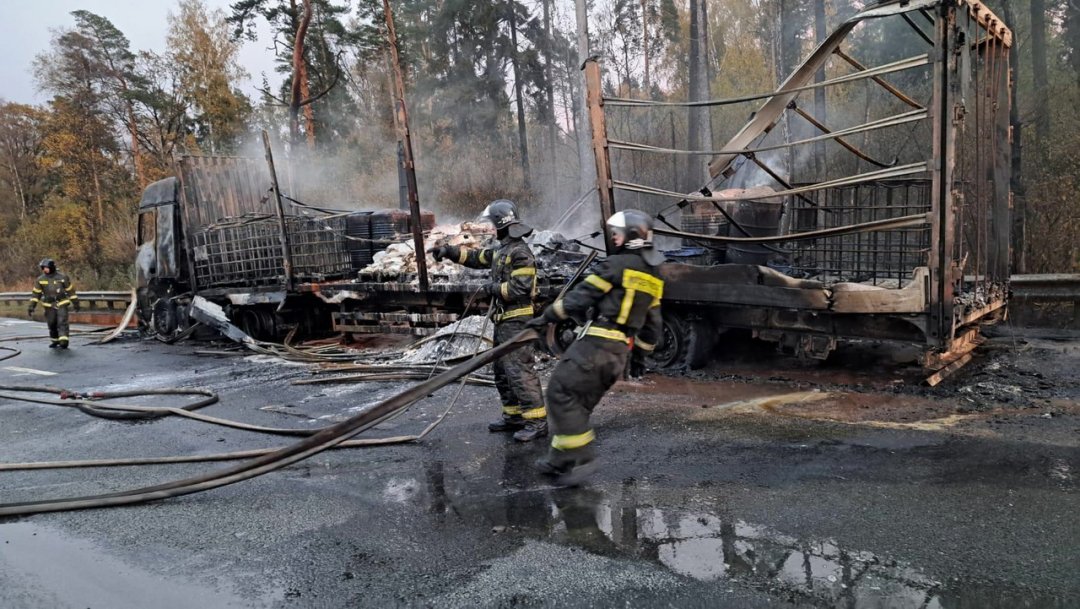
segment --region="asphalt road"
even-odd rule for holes
[[[595,419],[604,466],[591,485],[577,489],[555,489],[530,469],[542,448],[488,433],[484,424],[498,412],[494,390],[468,387],[451,416],[421,443],[328,452],[284,470],[222,489],[141,506],[0,519],[0,608],[433,607],[838,607],[859,608],[1080,607],[1080,525],[1077,477],[1080,473],[1080,396],[1068,382],[1080,365],[1078,344],[1057,342],[1010,352],[1005,357],[1015,378],[1028,368],[1053,390],[1021,403],[1008,397],[1038,393],[990,364],[934,394],[848,362],[836,368],[793,365],[782,374],[724,366],[693,378],[656,376],[641,384],[621,384],[598,408]],[[22,349],[22,355],[0,363],[0,384],[49,385],[84,391],[197,386],[219,392],[223,401],[205,413],[269,426],[319,427],[400,391],[401,383],[295,386],[290,381],[310,376],[309,367],[258,356],[196,356],[197,346],[130,339],[99,347],[77,337],[70,352],[50,351],[41,339],[0,343]],[[176,419],[134,424],[91,418],[77,410],[0,400],[0,462],[197,454],[282,445],[286,440]],[[221,468],[222,463],[127,468],[0,472],[0,503],[132,489]],[[447,388],[366,437],[416,433],[442,411],[453,392]],[[0,338],[42,332],[43,325],[0,319]]]

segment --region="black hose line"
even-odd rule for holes
[[[59,388],[43,386],[0,385],[0,392],[40,393],[57,395],[59,399],[38,398],[0,393],[0,398],[43,404],[76,408],[89,415],[112,420],[151,420],[174,414],[178,411],[191,412],[218,402],[219,398],[215,393],[200,389],[150,389],[134,391],[101,392],[81,393]],[[202,399],[180,407],[150,407],[128,406],[100,403],[96,400],[104,400],[143,396],[148,395],[202,396]]]
[[[148,487],[113,493],[72,498],[5,504],[0,504],[0,517],[137,504],[200,492],[247,480],[298,462],[338,445],[352,437],[388,418],[435,391],[530,343],[539,337],[534,330],[526,329],[506,342],[455,366],[451,369],[394,396],[344,421],[323,429],[312,436],[268,454],[220,471]]]
[[[0,346],[0,350],[9,352],[11,353],[0,355],[0,361],[4,361],[15,357],[21,354],[21,350],[9,347],[4,346]]]

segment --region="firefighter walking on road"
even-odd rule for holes
[[[51,342],[49,348],[67,349],[69,345],[69,307],[79,310],[80,306],[76,291],[67,275],[58,272],[54,260],[47,258],[38,263],[42,273],[35,282],[27,314],[32,319],[35,308],[40,303],[45,310],[45,319],[48,325]]]
[[[445,245],[430,250],[435,260],[449,259],[466,267],[491,270],[490,281],[484,291],[495,300],[494,323],[494,343],[498,346],[523,330],[526,322],[533,318],[537,281],[536,263],[529,245],[523,240],[534,230],[520,221],[515,204],[509,200],[499,199],[487,206],[482,217],[495,226],[498,243],[495,247],[473,250]],[[488,425],[490,432],[513,432],[515,440],[528,442],[547,435],[546,411],[540,383],[534,368],[534,349],[529,345],[493,362],[495,381],[502,404],[502,417]]]
[[[548,384],[546,396],[552,439],[548,455],[535,463],[542,474],[555,476],[558,484],[568,486],[578,485],[597,468],[592,444],[596,436],[589,422],[592,411],[603,396],[623,374],[632,349],[644,353],[652,352],[661,336],[662,322],[660,307],[664,284],[658,276],[656,267],[664,257],[653,248],[652,218],[642,211],[626,210],[615,214],[608,220],[607,227],[616,250],[599,267],[527,325],[541,331],[546,325],[570,318],[583,322],[591,311],[592,316],[557,365]]]

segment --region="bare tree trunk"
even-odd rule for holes
[[[1035,146],[1037,155],[1042,156],[1049,136],[1050,125],[1046,33],[1046,9],[1045,0],[1030,0],[1031,35],[1031,48],[1034,104],[1035,108],[1035,127],[1036,137]]]
[[[689,92],[691,101],[704,101],[708,99],[710,90],[710,80],[708,60],[708,23],[706,9],[706,0],[690,0],[690,47],[689,70]],[[711,121],[709,107],[700,106],[690,108],[688,115],[688,150],[701,150],[711,148],[712,144]],[[683,190],[688,192],[699,188],[709,180],[708,168],[709,158],[704,156],[692,156],[688,162],[686,176]]]
[[[514,84],[518,127],[519,145],[523,173],[524,189],[528,192],[531,188],[531,169],[529,159],[528,144],[521,79],[518,57],[517,24],[515,0],[509,0],[507,5],[509,12],[509,25],[511,37],[511,64],[514,76]]]
[[[584,193],[596,186],[596,170],[591,154],[591,127],[588,116],[588,110],[585,92],[584,72],[579,70],[578,83],[579,88],[578,103],[578,123],[575,128],[577,134],[580,165],[581,192]],[[578,61],[583,62],[590,56],[586,4],[586,0],[575,0],[576,13]]]
[[[295,36],[292,63],[292,74],[289,111],[290,123],[290,139],[293,146],[299,144],[299,114],[301,103],[305,98],[302,90],[306,85],[306,68],[304,64],[304,41],[312,16],[311,0],[301,0],[303,4],[303,12]],[[294,10],[296,5],[294,0],[293,1]]]
[[[307,147],[312,150],[315,145],[315,123],[313,107],[311,103],[303,104],[303,110],[305,121],[305,132]],[[301,61],[300,88],[300,92],[302,100],[307,100],[311,98],[310,89],[310,81],[308,75],[308,70],[306,62]]]
[[[641,0],[643,37],[643,51],[644,69],[643,82],[644,96],[649,99],[651,88],[650,84],[649,29],[647,6],[647,0]]]
[[[551,176],[551,182],[550,186],[553,194],[557,192],[558,188],[557,155],[556,149],[557,139],[557,128],[555,118],[554,91],[552,67],[552,58],[553,44],[551,10],[551,0],[542,0],[546,47],[545,58],[545,87],[546,101],[548,108],[548,130],[549,160]]]

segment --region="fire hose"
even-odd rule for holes
[[[51,512],[138,504],[210,490],[243,481],[277,470],[339,445],[356,435],[398,414],[420,399],[537,339],[537,333],[532,330],[524,330],[506,342],[477,355],[354,416],[319,431],[308,438],[224,470],[152,486],[113,493],[69,498],[6,504],[0,504],[0,516],[19,516]]]

